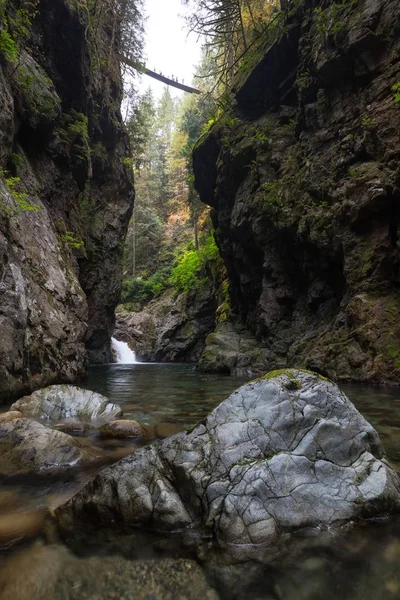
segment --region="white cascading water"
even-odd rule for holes
[[[127,343],[118,340],[114,338],[111,338],[112,346],[117,358],[117,363],[122,364],[133,364],[137,363],[135,354],[129,347]]]

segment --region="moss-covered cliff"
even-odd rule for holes
[[[120,113],[122,83],[118,63],[111,49],[119,34],[108,20],[110,13],[96,20],[84,7],[86,3],[73,0],[41,0],[37,2],[0,1],[0,215],[0,398],[4,400],[56,381],[72,381],[83,374],[88,360],[102,363],[110,357],[109,342],[114,322],[114,310],[120,290],[122,246],[133,203],[133,189],[128,160],[129,148]]]
[[[203,201],[211,206],[221,252],[229,274],[232,308],[259,342],[262,367],[303,366],[342,380],[400,382],[400,263],[399,240],[400,196],[400,0],[345,0],[341,2],[305,0],[288,16],[283,35],[264,53],[235,89],[232,110],[223,116],[199,143],[194,153],[195,180]]]

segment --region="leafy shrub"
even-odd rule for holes
[[[138,303],[142,305],[148,302],[155,297],[161,294],[165,290],[168,285],[169,275],[169,271],[166,269],[159,269],[150,278],[145,278],[140,276],[136,277],[134,276],[124,280],[122,288],[121,299],[123,304],[132,303]]]
[[[84,247],[84,241],[79,238],[75,236],[73,232],[69,231],[66,231],[61,237],[61,239],[65,242],[73,249],[79,249],[83,247]]]
[[[199,250],[186,250],[172,271],[170,281],[174,288],[179,292],[188,292],[197,288],[204,282],[204,277],[202,277],[206,264],[212,261],[217,260],[219,256],[219,252],[215,242],[214,236],[211,234],[205,241]]]
[[[392,86],[392,90],[394,93],[395,94],[393,98],[395,103],[396,104],[400,104],[400,81],[398,82]]]
[[[194,250],[187,250],[183,255],[177,265],[173,268],[171,276],[171,284],[179,291],[189,291],[197,287],[199,282],[199,275],[202,265],[202,261],[199,255],[199,252]]]
[[[18,46],[12,38],[9,33],[5,28],[0,31],[0,54],[4,56],[7,60],[11,62],[15,62],[18,56]]]

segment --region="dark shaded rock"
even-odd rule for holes
[[[219,120],[195,147],[193,159],[196,182],[202,201],[213,207],[212,217],[218,243],[229,276],[232,311],[257,340],[265,367],[302,366],[321,372],[332,379],[400,383],[400,302],[399,298],[400,266],[399,236],[400,216],[399,144],[400,112],[391,87],[399,80],[398,64],[400,57],[400,0],[361,0],[356,3],[324,3],[316,10],[308,2],[291,11],[284,35],[262,55],[257,63],[234,87],[237,106]],[[225,360],[221,348],[211,347],[209,368],[232,370],[232,358],[228,353]]]
[[[190,432],[182,433],[139,450],[101,473],[68,503],[59,509],[58,516],[62,526],[68,528],[85,519],[111,525],[152,527],[157,530],[173,530],[186,527],[213,535],[221,542],[232,544],[243,558],[252,551],[248,545],[259,544],[276,545],[282,537],[305,529],[320,528],[397,511],[400,507],[400,479],[385,458],[383,448],[377,433],[333,383],[315,374],[292,370],[272,373],[239,389]]]
[[[200,368],[206,372],[217,372],[246,377],[258,376],[265,372],[265,365],[268,364],[268,354],[267,350],[262,348],[259,343],[244,326],[237,323],[233,323],[227,320],[218,325],[215,331],[208,336],[205,341],[206,345],[200,360]]]
[[[116,421],[111,421],[100,427],[98,431],[101,437],[106,438],[122,439],[129,438],[134,438],[143,437],[147,434],[144,429],[137,421],[131,420],[114,420]]]
[[[215,328],[215,320],[216,300],[211,282],[207,282],[194,293],[182,293],[177,298],[171,290],[166,291],[162,296],[149,303],[143,311],[135,313],[129,313],[121,306],[117,311],[117,320],[114,335],[117,339],[127,342],[135,352],[138,359],[146,361],[187,362],[195,362],[199,360],[204,347],[206,336]]]
[[[117,33],[103,23],[97,27],[96,61],[103,61],[104,68],[93,70],[93,46],[88,42],[86,12],[78,10],[70,0],[43,0],[38,4],[36,15],[27,31],[30,39],[20,36],[21,51],[17,65],[1,56],[0,64],[0,319],[2,334],[0,349],[0,401],[7,401],[56,382],[73,382],[84,375],[89,357],[94,363],[111,360],[110,340],[114,324],[114,309],[119,299],[123,241],[132,209],[133,197],[132,176],[123,159],[129,155],[129,144],[120,113],[122,82],[118,62],[110,54],[111,37]],[[71,139],[70,124],[76,132]]]
[[[36,545],[13,556],[0,571],[0,583],[3,600],[65,600],[81,600],[87,598],[111,599],[134,598],[138,600],[197,600],[201,597],[205,600],[217,600],[219,595],[209,586],[201,569],[193,560],[175,559],[130,561],[118,555],[86,558],[77,558],[68,552],[64,547],[53,545],[45,547]]]
[[[82,421],[95,420],[110,420],[122,415],[122,410],[118,405],[110,403],[107,397],[92,391],[68,385],[56,385],[38,390],[29,396],[25,396],[13,404],[11,409],[22,412],[24,416],[30,418],[57,421],[61,419],[81,419]]]

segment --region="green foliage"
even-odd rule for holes
[[[137,170],[141,169],[145,164],[148,159],[148,154],[149,146],[153,131],[153,126],[156,114],[156,110],[154,105],[154,101],[151,89],[149,89],[137,100],[134,95],[134,102],[132,106],[130,116],[126,125],[130,139],[132,151],[131,163],[133,167]]]
[[[23,99],[23,110],[31,127],[36,128],[42,123],[46,123],[50,120],[55,121],[61,113],[61,101],[54,88],[51,80],[46,74],[44,70],[31,59],[25,55],[22,55],[20,60],[24,63],[19,65],[15,72],[15,77]]]
[[[64,232],[66,233],[60,235],[61,240],[69,245],[70,248],[75,249],[79,249],[83,247],[84,247],[84,241],[79,238],[75,236],[73,232],[69,231]]]
[[[330,6],[325,9],[319,6],[314,9],[314,14],[316,18],[316,27],[318,31],[326,35],[331,34],[335,34],[344,29],[345,29],[345,18],[358,2],[358,0],[341,0],[337,2],[333,2]]]
[[[0,33],[0,55],[10,62],[16,62],[20,52],[20,44],[30,37],[31,26],[37,12],[36,8],[38,4],[39,0],[20,0],[20,2],[16,2],[12,0],[0,0],[0,22],[2,26]]]
[[[15,216],[22,212],[35,212],[40,210],[40,207],[37,205],[28,201],[28,195],[21,182],[21,179],[18,177],[11,177],[0,168],[0,175],[4,180],[9,192],[16,203],[18,207],[10,208],[7,212],[8,216]]]
[[[280,185],[278,181],[273,182],[267,182],[261,185],[261,191],[265,193],[263,197],[263,202],[264,206],[274,206],[278,207],[281,205],[280,192]]]
[[[311,70],[307,69],[305,71],[300,73],[297,77],[296,81],[296,85],[298,89],[300,92],[307,88],[312,80],[312,76],[310,71]]]
[[[108,162],[109,158],[108,153],[106,148],[102,142],[98,142],[92,146],[91,149],[91,155],[93,159],[94,160],[98,161],[102,166],[105,166]]]
[[[366,116],[361,119],[361,126],[366,130],[372,130],[375,124],[374,120],[373,118],[369,116]]]
[[[9,33],[5,28],[0,31],[0,55],[4,56],[7,60],[11,62],[15,62],[18,56],[19,51],[16,42],[12,38]]]
[[[151,277],[147,278],[141,276],[128,278],[123,281],[121,299],[124,304],[131,303],[136,303],[143,305],[155,297],[159,296],[168,286],[169,270],[167,269],[158,269]]]
[[[391,88],[394,93],[394,97],[393,97],[395,104],[400,104],[400,81],[395,84]]]
[[[11,161],[15,168],[22,168],[24,164],[24,161],[22,156],[21,155],[17,153],[13,153],[11,156]]]
[[[199,273],[202,266],[202,262],[198,252],[194,250],[187,250],[173,270],[171,276],[171,282],[175,289],[180,292],[187,292],[197,288],[200,282]]]
[[[397,369],[400,369],[400,347],[397,345],[393,344],[389,344],[387,347],[387,354],[392,361],[393,361],[394,365]]]
[[[131,157],[126,157],[123,159],[123,163],[126,168],[130,170],[134,169],[133,168],[133,158]]]
[[[91,167],[91,151],[89,134],[88,129],[88,118],[85,114],[72,110],[68,114],[64,115],[64,120],[63,127],[58,130],[61,139],[66,146],[67,152],[73,154],[79,161],[87,163],[88,167]]]
[[[171,275],[170,281],[177,292],[188,292],[197,289],[204,281],[204,269],[207,263],[219,259],[219,252],[212,233],[205,241],[203,245],[197,250],[190,249],[185,251],[173,269]]]

